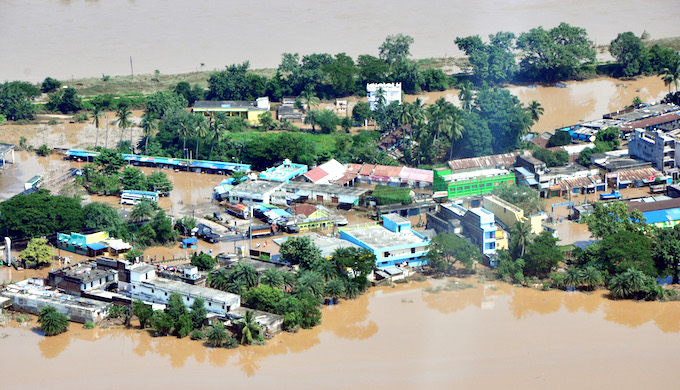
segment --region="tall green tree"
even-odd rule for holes
[[[649,61],[649,54],[647,48],[640,38],[636,36],[631,32],[619,33],[616,39],[612,40],[610,45],[609,50],[612,55],[623,67],[622,72],[624,76],[631,77],[651,70],[651,65]]]
[[[244,345],[249,345],[254,343],[252,342],[263,341],[262,331],[261,327],[256,323],[254,313],[250,310],[246,310],[245,316],[244,316],[242,321],[238,322],[237,323],[241,336],[240,343]]]
[[[151,306],[146,304],[140,300],[134,300],[132,304],[132,312],[138,319],[140,323],[140,328],[144,329],[151,318],[153,314],[153,310]]]
[[[190,313],[192,318],[194,328],[199,329],[203,324],[203,323],[207,317],[207,310],[205,306],[205,300],[200,297],[196,297],[191,305],[191,309]]]
[[[300,269],[311,269],[312,264],[321,257],[321,252],[319,248],[315,246],[313,242],[306,237],[291,237],[282,244],[280,249],[281,257],[281,261],[286,262],[292,265],[300,265]]]
[[[52,196],[48,190],[41,189],[36,192],[26,195],[18,195],[0,203],[0,231],[3,235],[15,238],[29,238],[47,236],[60,232],[77,232],[81,230],[83,225],[83,211],[79,199],[61,196]]]
[[[145,139],[145,149],[144,153],[148,156],[148,144],[149,140],[155,133],[158,127],[158,123],[157,120],[147,114],[142,117],[141,124],[140,123]]]
[[[84,223],[84,228],[96,231],[107,231],[112,237],[119,237],[124,225],[124,223],[118,211],[108,204],[97,202],[93,202],[83,207]]]
[[[168,302],[166,310],[167,314],[171,316],[176,323],[182,315],[187,314],[187,308],[182,299],[182,296],[178,293],[172,292],[168,298]]]
[[[544,114],[544,109],[540,103],[540,102],[537,101],[533,99],[527,108],[533,122],[535,123],[539,120],[540,116]]]
[[[527,32],[520,34],[517,40],[517,48],[523,52],[524,56],[519,64],[526,78],[538,81],[550,81],[570,79],[576,76],[580,70],[581,65],[595,60],[596,53],[585,29],[571,26],[565,22],[548,31],[542,27],[534,28]]]
[[[415,41],[411,36],[401,34],[391,35],[387,36],[385,40],[381,45],[379,49],[379,55],[386,63],[391,65],[410,56],[410,46]]]
[[[100,123],[100,118],[102,117],[103,113],[99,105],[92,104],[92,109],[90,114],[92,118],[92,123],[95,124],[96,130],[95,150],[98,146],[99,135]]]
[[[473,69],[476,79],[481,83],[498,84],[510,81],[514,76],[518,69],[514,56],[513,49],[515,39],[515,35],[510,32],[499,32],[494,35],[489,35],[489,44],[484,43],[479,36],[459,37],[454,40],[459,49],[464,51],[468,58]]]
[[[127,105],[119,105],[118,109],[116,113],[117,118],[118,118],[116,122],[121,130],[121,135],[120,142],[122,143],[123,141],[125,129],[132,127],[132,113]],[[129,152],[132,153],[132,151]]]
[[[556,245],[558,240],[549,232],[543,231],[540,235],[536,236],[531,244],[527,246],[527,250],[524,259],[526,262],[524,269],[525,274],[530,275],[535,275],[541,277],[547,276],[559,263],[564,261],[563,253]]]
[[[465,269],[469,270],[473,268],[475,263],[481,260],[481,254],[478,248],[470,245],[468,242],[454,234],[444,233],[439,233],[430,242],[426,256],[429,265],[437,274],[450,275],[454,273],[456,263],[460,263]]]
[[[44,266],[52,263],[53,254],[53,248],[48,243],[47,239],[43,238],[32,238],[27,245],[27,247],[19,254],[20,258],[28,262],[37,264],[39,266]]]

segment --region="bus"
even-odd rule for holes
[[[26,190],[36,187],[36,188],[43,182],[44,178],[42,175],[37,175],[33,177],[30,180],[25,183],[24,188]]]
[[[134,205],[145,199],[150,201],[157,202],[159,197],[158,192],[129,190],[125,190],[121,192],[121,204]]]

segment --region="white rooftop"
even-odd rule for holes
[[[418,236],[413,231],[408,230],[397,233],[393,232],[386,228],[377,225],[353,230],[349,229],[344,231],[349,235],[374,248],[386,248],[404,245],[415,244],[427,242],[428,241]]]

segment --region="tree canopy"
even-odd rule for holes
[[[473,268],[475,263],[481,260],[481,254],[478,248],[469,244],[467,241],[454,234],[444,233],[439,233],[431,241],[428,247],[428,253],[426,256],[430,267],[437,273],[450,275],[454,273],[456,263],[460,263],[465,269],[469,270]]]
[[[83,226],[84,218],[82,207],[79,199],[61,196],[52,196],[48,190],[41,189],[33,193],[26,195],[18,195],[0,203],[0,224],[3,234],[16,238],[21,237],[29,238],[53,235],[58,232],[79,232]]]

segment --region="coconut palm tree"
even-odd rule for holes
[[[317,272],[327,281],[333,278],[337,275],[335,265],[329,260],[325,258],[320,258],[315,261],[312,265],[312,269]]]
[[[349,299],[353,299],[357,298],[360,294],[361,290],[359,285],[354,278],[349,280],[346,286],[346,297]]]
[[[64,332],[68,329],[69,323],[69,317],[66,315],[57,311],[53,306],[48,305],[42,307],[39,311],[38,319],[42,332],[47,336],[54,336]]]
[[[303,293],[310,293],[318,297],[322,296],[324,289],[325,283],[322,275],[317,272],[313,271],[302,271],[298,273],[296,291]]]
[[[198,159],[198,152],[199,144],[201,139],[207,136],[208,132],[208,125],[204,116],[200,115],[195,122],[193,131],[196,138],[196,150],[195,159]]]
[[[240,343],[244,345],[249,345],[256,341],[262,340],[261,332],[262,330],[255,320],[254,314],[252,310],[246,310],[245,316],[244,316],[242,321],[238,322],[237,324],[240,329],[241,337]]]
[[[150,137],[154,135],[158,125],[156,120],[152,116],[150,118],[148,114],[142,117],[141,123],[141,127],[143,131],[143,135],[145,136],[145,154],[149,153],[148,152],[148,141]]]
[[[634,268],[629,268],[629,269],[615,276],[610,280],[609,285],[610,293],[613,297],[625,299],[629,298],[640,299],[644,298],[647,294],[646,285],[646,280],[648,277],[641,271]]]
[[[472,111],[472,104],[474,97],[472,90],[472,83],[466,80],[465,82],[460,85],[460,90],[458,94],[459,99],[461,104],[461,108],[466,111]]]
[[[133,206],[133,208],[130,214],[130,217],[132,220],[137,222],[146,220],[150,218],[155,214],[155,210],[153,204],[149,201],[144,200],[140,202]]]
[[[386,103],[385,92],[383,88],[381,86],[376,92],[376,104],[379,106],[384,106]]]
[[[307,107],[307,111],[312,111],[314,106],[315,107],[319,105],[320,101],[320,100],[316,95],[316,94],[312,88],[308,88],[306,89],[300,93],[300,97],[302,98],[302,103],[306,105]]]
[[[245,263],[237,263],[232,272],[233,278],[239,285],[244,287],[249,288],[257,286],[258,282],[258,274],[256,269],[252,265]]]
[[[541,115],[543,115],[544,111],[544,109],[541,104],[541,103],[535,100],[534,100],[528,105],[527,110],[530,114],[531,118],[534,123],[536,123]]]
[[[186,148],[186,138],[190,135],[192,130],[192,126],[193,116],[187,116],[182,119],[181,124],[178,129],[179,136],[183,138],[183,157],[185,158],[187,157]]]
[[[280,288],[284,287],[284,278],[283,273],[279,269],[273,268],[267,268],[262,274],[260,283],[271,286],[271,287]]]
[[[517,221],[513,227],[512,238],[517,248],[521,249],[518,257],[523,258],[525,254],[526,247],[530,242],[532,234],[531,232],[530,225]]]
[[[128,106],[126,105],[120,105],[117,111],[117,118],[118,116],[117,123],[121,130],[121,135],[120,142],[122,143],[124,135],[125,128],[131,128],[132,124],[131,118],[132,114]],[[131,143],[129,147],[132,147]]]
[[[451,140],[451,147],[449,155],[449,161],[453,160],[452,156],[454,148],[454,143],[463,137],[463,128],[460,115],[457,113],[451,117],[451,125],[449,129],[449,136]]]
[[[665,68],[659,73],[662,75],[662,79],[665,85],[669,86],[669,94],[671,91],[671,85],[675,87],[675,91],[678,92],[680,81],[680,61],[676,61],[670,68]]]
[[[100,123],[100,119],[103,114],[99,105],[93,105],[92,112],[91,110],[91,114],[93,121],[91,122],[95,125],[96,129],[96,135],[95,148],[97,148],[98,144],[99,133]]]
[[[339,298],[345,295],[346,291],[346,286],[342,279],[336,278],[329,281],[326,285],[324,289],[324,293],[326,297],[330,298],[333,303]]]

